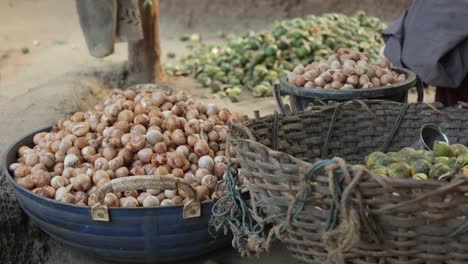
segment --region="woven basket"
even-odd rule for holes
[[[363,163],[365,155],[375,151],[395,151],[411,145],[417,140],[419,129],[424,124],[435,123],[447,133],[451,143],[468,144],[468,110],[457,108],[443,108],[439,105],[407,104],[384,101],[360,101],[339,104],[317,110],[294,114],[258,117],[245,123],[255,138],[248,138],[233,130],[229,143],[234,147],[244,172],[248,179],[252,198],[260,207],[273,224],[285,227],[286,231],[283,238],[295,257],[308,263],[350,263],[363,264],[386,263],[468,263],[468,232],[463,232],[462,227],[468,223],[468,197],[463,194],[468,191],[468,183],[466,179],[451,182],[423,181],[376,176],[364,169],[349,165],[338,157],[326,164],[318,160],[335,156],[341,157],[351,164]],[[309,172],[311,168],[318,169],[313,173]]]

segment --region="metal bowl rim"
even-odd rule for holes
[[[413,72],[407,69],[397,67],[393,67],[390,69],[404,73],[409,77],[402,82],[395,83],[388,86],[382,86],[373,88],[365,89],[340,90],[328,90],[317,88],[307,88],[300,86],[298,86],[288,83],[286,77],[282,77],[280,80],[281,85],[292,87],[298,90],[298,92],[319,92],[324,95],[336,96],[362,92],[383,92],[408,86],[416,86],[416,74]],[[298,93],[293,93],[293,95],[304,96]]]
[[[48,126],[41,129],[36,130],[20,137],[11,144],[9,146],[3,155],[2,160],[4,173],[5,173],[7,180],[17,188],[30,193],[36,197],[53,204],[57,204],[61,206],[69,206],[70,208],[83,209],[90,209],[92,206],[84,206],[65,203],[57,201],[56,200],[40,196],[33,193],[29,190],[21,186],[16,182],[12,176],[9,171],[9,165],[12,165],[7,163],[7,157],[17,143],[40,132],[50,131],[53,126]],[[182,209],[184,205],[173,205],[175,206],[144,207],[126,208],[119,207],[117,208],[113,207],[107,208],[111,211],[120,211],[141,210],[168,209]],[[206,205],[214,204],[213,200],[201,202],[201,206]],[[16,196],[16,190],[15,193]]]

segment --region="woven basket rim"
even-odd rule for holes
[[[389,176],[373,174],[371,171],[366,168],[368,174],[372,176],[377,182],[383,186],[387,183],[393,186],[406,186],[414,188],[422,187],[431,188],[439,188],[444,186],[448,186],[452,182],[434,180],[434,179],[421,180],[417,180],[412,178],[394,178]],[[311,167],[314,163],[309,162],[293,156],[285,152],[274,150],[257,141],[248,139],[240,138],[236,138],[230,137],[230,141],[246,142],[249,144],[255,145],[265,149],[267,152],[272,153],[283,155],[287,155],[291,160],[305,167]],[[349,165],[364,165],[362,164],[351,164],[347,163]],[[346,163],[346,159],[347,158],[342,157]],[[324,160],[320,158],[316,158],[319,160]],[[468,189],[461,191],[468,191]],[[459,187],[454,189],[459,189]],[[466,185],[468,186],[468,182]]]

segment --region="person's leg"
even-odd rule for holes
[[[459,101],[464,102],[468,102],[468,77],[467,77],[458,88],[451,88],[437,87],[436,91],[435,100],[435,101],[440,102],[446,106],[451,106],[456,105]]]

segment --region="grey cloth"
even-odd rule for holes
[[[113,53],[114,49],[114,39],[116,28],[117,4],[115,0],[76,0],[76,4],[81,28],[83,32],[89,52],[92,56],[99,57],[104,57]]]
[[[113,53],[114,49],[114,43],[120,41],[135,42],[143,39],[143,34],[141,22],[141,16],[138,4],[138,0],[76,0],[76,4],[81,28],[83,32],[89,52],[92,56],[99,57],[104,57]]]
[[[434,86],[458,88],[467,75],[468,71],[468,0],[415,0],[409,8],[391,25],[383,33],[385,44],[384,55],[395,65],[408,68],[418,74],[424,82]]]

